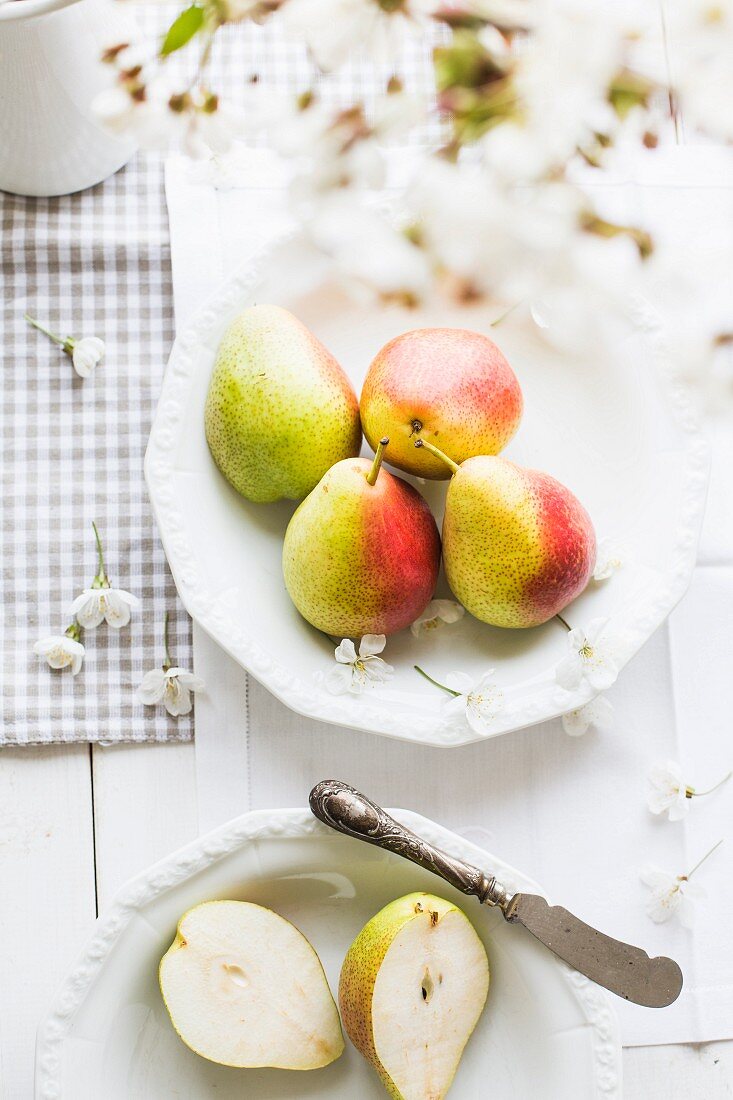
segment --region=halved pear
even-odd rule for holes
[[[344,1047],[338,1012],[319,959],[310,942],[289,921],[268,909],[252,903],[224,900],[203,903],[186,912],[179,922],[176,937],[160,963],[159,975],[162,994],[174,1027],[185,1044],[202,1057],[224,1065],[239,1067],[273,1067],[303,1071],[323,1067],[339,1057]]]
[[[427,893],[413,893],[390,903],[368,922],[351,945],[340,973],[339,1000],[344,1028],[356,1047],[374,1066],[393,1100],[441,1100],[448,1092],[466,1044],[483,1010],[489,988],[489,966],[484,946],[465,914],[455,905]]]

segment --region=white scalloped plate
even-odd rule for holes
[[[202,408],[217,347],[227,325],[248,303],[271,301],[293,310],[335,353],[359,390],[369,360],[388,339],[407,329],[427,325],[451,325],[487,330],[491,319],[484,306],[459,309],[440,301],[415,311],[356,302],[341,291],[327,260],[298,237],[280,241],[228,281],[180,334],[172,351],[146,455],[146,478],[163,543],[183,602],[194,619],[232,656],[293,710],[317,719],[404,739],[439,745],[468,743],[480,737],[468,728],[448,731],[441,720],[440,693],[412,669],[416,661],[438,680],[455,668],[475,677],[494,667],[505,705],[484,736],[492,736],[543,721],[583,705],[594,696],[588,684],[569,694],[556,685],[553,670],[567,648],[563,630],[556,621],[526,632],[490,628],[470,616],[417,642],[407,630],[389,639],[386,657],[396,669],[394,680],[361,696],[332,696],[318,682],[318,673],[332,666],[333,652],[324,637],[305,623],[288,599],[281,575],[281,539],[296,504],[253,505],[240,498],[217,471],[206,447]],[[566,613],[572,625],[584,627],[593,616],[608,617],[607,633],[622,668],[660,625],[687,588],[693,570],[707,486],[708,453],[679,384],[669,376],[659,335],[647,311],[640,308],[637,328],[611,347],[600,344],[592,362],[557,354],[510,317],[491,333],[513,364],[525,394],[524,422],[504,454],[522,464],[546,469],[573,489],[591,512],[599,537],[611,537],[624,545],[624,567],[604,584],[593,583]],[[440,520],[446,483],[420,485]],[[449,595],[441,578],[438,594]]]
[[[551,1100],[610,1100],[621,1096],[621,1053],[617,1022],[608,994],[560,962],[520,927],[508,925],[497,911],[484,908],[405,860],[331,832],[304,810],[274,810],[248,813],[177,852],[125,886],[97,924],[96,932],[58,994],[54,1007],[38,1031],[35,1100],[201,1100],[205,1097],[252,1097],[285,1100],[309,1097],[369,1100],[386,1096],[376,1076],[350,1043],[339,1061],[322,1070],[299,1074],[278,1070],[237,1070],[212,1064],[192,1053],[175,1035],[157,987],[158,961],[173,939],[179,915],[201,901],[222,898],[251,900],[273,908],[297,924],[318,951],[334,992],[345,950],[361,926],[387,902],[412,890],[425,889],[457,901],[470,916],[487,949],[492,970],[488,1004],[464,1055],[450,1095],[457,1100],[474,1100],[490,1089],[495,1096]],[[461,837],[410,811],[391,811],[408,826],[455,856],[485,866],[511,890],[539,890],[531,880]]]

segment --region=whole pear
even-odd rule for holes
[[[344,1047],[339,1018],[320,960],[311,944],[294,925],[278,914],[257,904],[231,900],[218,900],[201,903],[181,916],[173,943],[160,961],[159,978],[162,995],[175,1030],[186,1045],[201,1056],[222,1065],[307,1070],[325,1066],[340,1056]]]
[[[434,443],[457,463],[477,454],[497,454],[514,436],[522,416],[523,400],[518,380],[498,346],[484,334],[468,330],[449,328],[425,328],[408,332],[388,342],[375,357],[368,371],[361,394],[360,407],[364,433],[372,448],[383,435],[391,440],[384,460],[401,470],[430,479],[445,479],[451,475],[445,466],[426,450],[416,451],[413,445],[417,438]]]
[[[592,521],[583,506],[568,488],[545,472],[523,468],[498,456],[475,456],[458,465],[432,446],[433,454],[444,461],[453,474],[446,496],[443,530],[443,557],[447,581],[459,601],[479,620],[500,627],[520,628],[536,626],[552,618],[584,590],[594,569],[596,556],[596,539]]]
[[[343,1025],[353,1044],[375,1068],[390,1096],[397,1100],[441,1100],[449,1090],[465,1046],[483,1010],[489,988],[489,968],[485,949],[468,918],[453,904],[426,893],[412,893],[389,904],[367,923],[347,951],[340,976],[339,999]]]
[[[254,502],[269,502],[284,498],[300,500],[309,493],[332,464],[360,452],[361,434],[357,399],[348,378],[334,357],[295,315],[278,306],[262,304],[246,308],[227,329],[218,350],[205,405],[205,432],[211,455],[224,476],[241,495]]]
[[[302,616],[320,631],[339,637],[356,637],[368,634],[391,634],[411,624],[428,605],[436,585],[440,560],[440,540],[436,523],[425,500],[414,488],[401,479],[380,468],[386,440],[382,440],[373,461],[362,458],[346,459],[333,466],[296,510],[286,530],[283,551],[283,573],[287,590]]]

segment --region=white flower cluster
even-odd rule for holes
[[[681,63],[671,88],[655,47],[662,26],[656,0],[612,3],[595,0],[466,0],[444,5],[437,0],[206,0],[176,17],[158,52],[145,43],[113,45],[104,56],[115,79],[95,105],[103,121],[116,132],[132,129],[143,147],[178,146],[194,157],[223,156],[235,142],[261,131],[295,166],[293,197],[300,222],[356,287],[405,304],[422,298],[434,283],[459,299],[486,296],[507,309],[522,301],[548,341],[584,348],[597,342],[599,314],[625,315],[632,292],[640,287],[653,242],[643,228],[612,223],[578,183],[577,165],[593,165],[600,177],[618,148],[654,149],[666,122],[657,104],[671,102],[700,130],[729,140],[733,135],[733,0],[676,0],[665,13],[665,30]],[[288,33],[306,44],[316,67],[332,72],[356,54],[399,71],[405,38],[441,26],[435,53],[435,103],[422,103],[394,76],[368,109],[360,101],[330,110],[309,90],[290,101],[258,81],[245,85],[237,105],[225,103],[209,85],[208,65],[215,36],[221,24],[278,19]],[[384,183],[383,142],[400,139],[436,106],[445,122],[447,148],[416,153],[415,181],[388,217],[369,204],[366,194]],[[177,88],[175,70],[160,63],[183,48],[199,53],[195,81]],[[709,350],[719,333],[707,332],[701,344]]]
[[[73,619],[64,634],[44,637],[35,643],[33,652],[46,660],[50,667],[57,670],[69,667],[74,677],[81,669],[86,649],[81,642],[81,631],[95,629],[104,621],[115,629],[120,629],[129,623],[132,610],[140,604],[138,598],[125,590],[112,588],[107,575],[101,539],[96,524],[92,522],[95,539],[98,561],[97,571],[91,586],[76,597],[68,610]]]
[[[74,677],[81,671],[86,650],[81,640],[82,631],[94,630],[104,622],[118,631],[129,624],[132,611],[141,604],[138,598],[125,590],[112,588],[107,575],[101,539],[96,524],[93,523],[98,559],[97,572],[91,585],[76,597],[68,610],[74,618],[64,634],[47,636],[34,643],[34,653],[45,660],[53,670],[70,669]],[[162,702],[169,714],[176,717],[190,713],[192,706],[191,693],[203,690],[203,681],[192,673],[174,666],[168,651],[168,616],[166,612],[164,627],[164,646],[165,658],[162,668],[151,669],[144,677],[137,691],[137,696],[144,705],[154,705]]]

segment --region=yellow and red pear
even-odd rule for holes
[[[457,463],[479,454],[497,454],[514,436],[522,416],[523,400],[518,380],[498,346],[484,334],[457,328],[425,328],[407,332],[388,342],[371,362],[361,394],[360,409],[364,434],[372,447],[385,435],[391,440],[384,459],[401,470],[430,479],[445,479],[451,475],[446,466],[426,450],[415,450],[414,441],[419,438],[433,443]]]
[[[436,585],[440,560],[440,539],[436,523],[425,500],[412,486],[380,467],[386,442],[382,440],[373,461],[363,458],[347,459],[335,464],[297,509],[288,525],[283,546],[283,573],[288,592],[304,619],[323,632],[340,637],[358,637],[367,634],[391,634],[411,624],[428,605]]]
[[[442,537],[445,571],[450,588],[469,612],[482,621],[500,627],[521,628],[535,626],[550,620],[585,589],[592,574],[596,558],[596,539],[593,524],[585,508],[567,487],[543,471],[524,468],[498,456],[474,456],[458,466],[430,444],[419,442],[416,446],[432,449],[433,456],[442,460],[453,473],[446,498]]]

